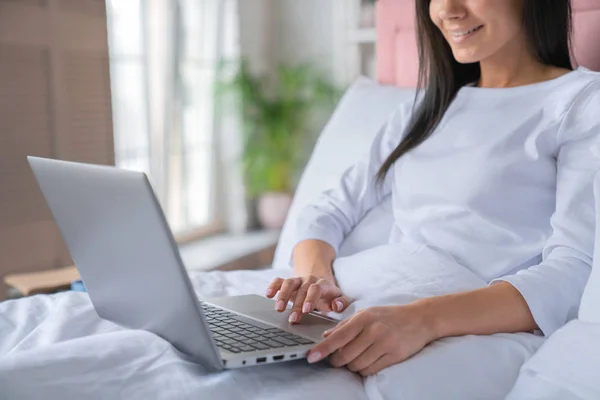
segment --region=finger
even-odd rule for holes
[[[276,310],[280,312],[285,310],[290,299],[295,291],[299,289],[301,285],[301,278],[292,278],[290,279],[286,279],[283,283],[278,295],[276,305]]]
[[[280,278],[275,278],[268,287],[266,293],[266,297],[271,298],[273,298],[275,295],[280,289],[284,281],[284,279]]]
[[[308,313],[314,311],[322,297],[324,291],[320,283],[313,283],[308,289],[307,295],[302,306],[302,313]]]
[[[291,323],[295,323],[299,322],[302,314],[303,305],[307,296],[309,288],[312,285],[309,280],[301,285],[297,292],[295,296],[291,314],[290,313],[289,322]]]
[[[364,326],[361,319],[355,318],[351,318],[351,320],[343,326],[338,329],[337,328],[322,342],[317,345],[309,352],[308,359],[309,363],[314,363],[319,361],[328,356],[349,343],[359,335],[362,331]]]
[[[341,296],[336,298],[332,301],[331,308],[332,310],[339,313],[342,312],[348,308],[352,302],[352,300],[346,296]]]
[[[396,362],[392,356],[388,354],[385,354],[372,364],[368,367],[364,369],[359,371],[360,375],[364,377],[369,376],[375,375],[384,369],[390,366],[395,364]]]
[[[316,309],[319,311],[325,312],[329,312],[333,311],[331,308],[331,302],[322,298],[317,301]]]
[[[332,366],[337,368],[345,366],[353,362],[372,346],[374,343],[374,337],[367,330],[363,330],[360,334],[346,345],[339,349],[329,357],[329,361]]]
[[[340,322],[334,327],[324,332],[323,335],[325,338],[329,337],[332,333],[339,329],[340,329],[344,326],[349,323],[350,320],[352,320],[352,318],[348,318],[344,320],[343,320]]]
[[[370,367],[379,359],[386,354],[384,348],[377,343],[373,343],[370,347],[357,357],[351,362],[346,365],[348,369],[353,372],[357,372],[365,370]]]

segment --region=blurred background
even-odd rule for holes
[[[72,261],[27,164],[26,155],[109,165],[147,173],[179,245],[188,270],[237,269],[269,264],[296,185],[320,131],[346,87],[359,75],[375,76],[375,12],[373,0],[0,0],[0,279],[0,299],[65,289],[78,275]]]

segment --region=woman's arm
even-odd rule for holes
[[[483,289],[420,300],[407,305],[396,306],[374,307],[360,311],[352,317],[344,321],[332,330],[325,333],[325,340],[310,351],[308,359],[311,364],[329,356],[329,363],[335,367],[345,367],[364,376],[372,375],[391,365],[404,361],[420,351],[428,344],[440,338],[470,334],[485,335],[499,333],[527,332],[536,329],[536,324],[526,302],[519,292],[509,283],[503,282]]]
[[[344,239],[366,214],[392,192],[392,173],[388,174],[380,184],[376,178],[378,171],[386,159],[400,142],[412,110],[412,103],[407,103],[398,107],[384,126],[376,136],[365,156],[343,174],[337,186],[333,189],[325,192],[302,211],[296,219],[289,263],[293,266],[296,277],[288,279],[275,278],[266,291],[267,298],[276,298],[276,309],[281,312],[285,311],[287,303],[292,301],[293,305],[289,319],[292,323],[299,322],[303,314],[316,310],[342,312],[351,302],[337,286],[333,271],[333,262]],[[343,143],[340,143],[340,151],[343,151]]]
[[[277,294],[276,310],[284,312],[289,301],[293,301],[293,308],[290,317],[290,322],[299,322],[301,315],[316,310],[342,312],[350,303],[350,299],[344,296],[336,285],[333,270],[333,262],[344,239],[365,215],[392,192],[392,176],[391,172],[380,184],[376,179],[378,170],[400,141],[409,117],[410,103],[399,107],[376,136],[365,156],[343,174],[337,187],[324,193],[301,212],[296,219],[294,229],[295,233],[291,248],[290,262],[293,266],[296,278],[285,279],[277,278],[272,281],[266,292],[267,298],[274,298]],[[341,152],[344,144],[340,143]]]
[[[542,332],[548,336],[577,316],[582,295],[591,271],[596,223],[595,201],[593,188],[595,175],[600,171],[600,120],[597,115],[600,108],[600,81],[596,80],[583,90],[574,101],[562,122],[561,128],[557,134],[558,150],[556,165],[556,209],[550,221],[553,231],[542,252],[543,259],[541,263],[509,276],[502,277],[494,282],[508,282],[517,288],[527,303],[536,322]]]
[[[508,283],[502,282],[489,287],[472,291],[420,300],[415,305],[419,306],[427,317],[424,322],[429,328],[431,341],[446,337],[468,335],[466,334],[484,335],[533,331],[538,327],[524,298],[515,287]]]
[[[318,270],[330,266],[344,239],[368,212],[382,201],[392,190],[392,172],[379,184],[376,180],[376,174],[386,159],[400,142],[410,115],[412,103],[402,104],[394,113],[376,136],[366,154],[350,168],[345,171],[335,187],[323,193],[300,212],[295,221],[294,234],[291,250],[291,262],[298,273],[306,273],[311,271],[311,264],[316,264]],[[317,245],[317,240],[330,246],[334,253],[321,245]],[[340,152],[344,151],[343,143],[340,143]],[[310,254],[315,250],[318,254]]]
[[[306,240],[299,243],[294,249],[293,256],[294,272],[297,277],[313,275],[317,277],[329,280],[335,283],[335,280],[332,265],[336,255],[334,248],[330,245],[320,240]]]
[[[364,376],[373,375],[385,368],[406,360],[422,350],[426,345],[440,338],[470,334],[485,335],[499,333],[527,332],[535,329],[536,325],[526,302],[519,292],[510,283],[500,283],[483,289],[420,300],[407,305],[396,306],[374,307],[360,311],[352,317],[344,321],[332,330],[325,333],[325,340],[312,349],[308,356],[308,360],[311,364],[329,356],[329,363],[335,367],[345,367]]]

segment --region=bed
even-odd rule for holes
[[[323,364],[309,365],[302,361],[208,374],[201,367],[188,361],[167,342],[148,332],[128,330],[98,318],[86,294],[70,292],[49,296],[38,296],[0,303],[0,399],[243,399],[374,399],[395,398],[406,399],[503,398],[517,378],[518,369],[542,344],[542,339],[524,335],[499,335],[492,337],[443,340],[430,347],[419,356],[390,372],[365,380],[345,370],[332,369]],[[380,0],[378,6],[378,73],[385,86],[360,78],[347,93],[322,135],[304,174],[284,231],[292,228],[294,214],[317,193],[327,188],[372,138],[396,104],[414,94],[413,90],[396,87],[413,87],[416,79],[416,65],[411,2],[396,0]],[[278,248],[274,268],[262,271],[215,272],[194,274],[191,278],[199,298],[253,293],[261,295],[272,278],[289,276],[292,272],[286,268],[290,250],[283,241]],[[599,36],[600,5],[598,0],[576,2],[576,51],[579,61],[590,67],[600,67],[600,49],[590,52]],[[389,201],[385,201],[365,218],[344,244],[341,264],[385,241],[385,223],[389,223]],[[454,272],[439,269],[440,261],[430,258],[431,276],[460,276],[428,286],[416,281],[410,290],[418,297],[482,287],[485,283],[459,269]],[[374,300],[355,305],[348,313],[369,305],[414,300],[383,295]],[[325,157],[343,138],[348,150],[335,162]],[[507,364],[513,369],[494,382],[489,379]],[[348,281],[346,285],[359,287],[369,280],[369,275]],[[356,114],[375,102],[379,105],[357,119]],[[471,362],[474,358],[495,361],[489,365]],[[449,359],[462,360],[451,365],[442,361]],[[506,345],[514,350],[507,356]],[[418,391],[424,387],[428,388],[427,394]],[[397,274],[387,279],[398,279]]]

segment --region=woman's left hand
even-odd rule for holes
[[[310,363],[318,362],[328,356],[330,364],[335,367],[341,367],[346,366],[350,371],[358,373],[363,376],[369,376],[377,373],[387,367],[406,360],[420,351],[427,345],[437,338],[422,303],[418,302],[408,305],[375,307],[362,310],[324,334],[325,340],[313,348],[307,357]]]

